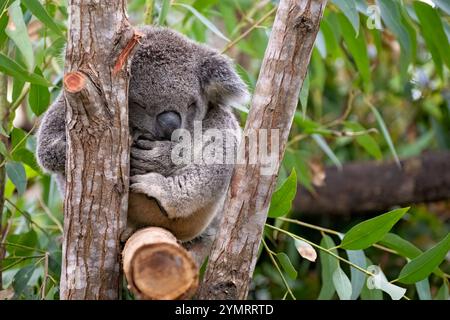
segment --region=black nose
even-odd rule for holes
[[[181,128],[181,119],[180,114],[174,111],[166,111],[168,112],[163,112],[158,115],[157,118],[157,122],[158,130],[160,134],[161,137],[170,140],[171,136],[174,130]]]

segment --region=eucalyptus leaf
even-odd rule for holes
[[[277,190],[273,193],[268,215],[269,217],[274,218],[283,216],[287,214],[291,209],[292,205],[292,201],[294,200],[297,190],[297,177],[296,173],[295,168],[293,168],[290,175]]]
[[[18,162],[12,161],[10,161],[6,163],[5,168],[6,168],[6,172],[9,178],[13,183],[15,185],[19,195],[21,195],[25,192],[27,183],[26,175],[25,170],[22,164]]]
[[[334,286],[338,295],[340,300],[350,300],[352,293],[352,287],[351,283],[349,279],[343,270],[339,267],[334,271],[334,272],[332,277]]]
[[[11,19],[10,23],[5,31],[8,36],[14,43],[20,51],[24,59],[27,66],[28,71],[34,70],[34,55],[33,50],[28,34],[27,27],[25,24],[24,19],[20,5],[20,1],[14,1],[8,9],[10,18]]]
[[[365,221],[358,224],[349,230],[345,235],[340,245],[341,248],[353,250],[364,249],[377,242],[385,236],[391,229],[404,215],[409,209],[409,207],[392,210],[389,212]]]
[[[341,10],[347,18],[353,27],[353,28],[355,32],[355,36],[357,37],[359,33],[359,28],[360,24],[359,19],[359,14],[354,0],[333,0],[333,4],[334,2]]]
[[[319,255],[321,270],[322,286],[319,295],[318,300],[331,300],[335,292],[335,288],[333,282],[333,275],[335,271],[339,266],[339,262],[338,259],[325,252],[320,249]],[[331,237],[327,235],[324,235],[320,243],[321,247],[328,249],[335,247],[335,244]],[[330,249],[334,254],[338,254],[336,249]]]
[[[60,36],[64,37],[64,34],[46,10],[38,0],[21,0],[21,4],[22,2],[33,14],[33,15],[46,25],[46,26]]]
[[[279,253],[277,253],[276,256],[280,263],[283,269],[286,273],[291,279],[296,279],[297,277],[297,272],[293,266],[288,256],[283,252]]]
[[[441,264],[445,257],[448,253],[450,249],[450,234],[447,234],[447,236],[432,248],[428,250],[412,260],[407,264],[402,269],[398,278],[398,281],[407,284],[411,284],[419,281],[427,277],[436,268]]]

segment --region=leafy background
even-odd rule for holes
[[[449,79],[450,57],[450,6],[446,0],[422,1],[394,0],[330,0],[327,6],[312,56],[307,78],[302,89],[287,151],[279,177],[279,189],[274,194],[249,299],[449,299],[449,272],[448,253],[450,246],[448,223],[450,207],[448,202],[394,209],[375,217],[351,216],[338,218],[304,216],[291,206],[299,183],[312,191],[324,165],[341,167],[344,162],[368,160],[387,161],[417,155],[424,151],[450,148],[450,96]],[[63,51],[67,29],[67,1],[1,0],[0,5],[0,188],[4,185],[4,200],[0,201],[0,254],[1,266],[0,299],[57,299],[61,257],[62,201],[53,178],[40,170],[35,159],[36,133],[39,117],[60,92],[63,69]],[[235,60],[239,72],[250,88],[254,89],[276,9],[276,1],[226,0],[133,0],[128,2],[130,19],[136,25],[152,23],[171,27],[202,43],[206,43],[226,53]],[[239,107],[242,125],[246,118],[246,107]],[[123,298],[132,298],[127,292]]]

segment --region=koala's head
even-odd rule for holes
[[[142,135],[152,140],[170,140],[172,132],[176,129],[192,129],[194,121],[201,121],[205,116],[210,108],[226,107],[233,103],[243,103],[248,97],[247,88],[235,71],[230,60],[213,49],[196,43],[169,29],[150,27],[144,27],[140,30],[145,36],[141,39],[141,44],[133,59],[131,67],[131,77],[129,90],[130,126],[133,134]]]

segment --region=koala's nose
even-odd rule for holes
[[[174,130],[181,128],[181,119],[180,114],[174,111],[167,111],[161,113],[157,116],[157,120],[158,128],[160,132],[162,137],[167,139],[171,139],[171,136]]]

